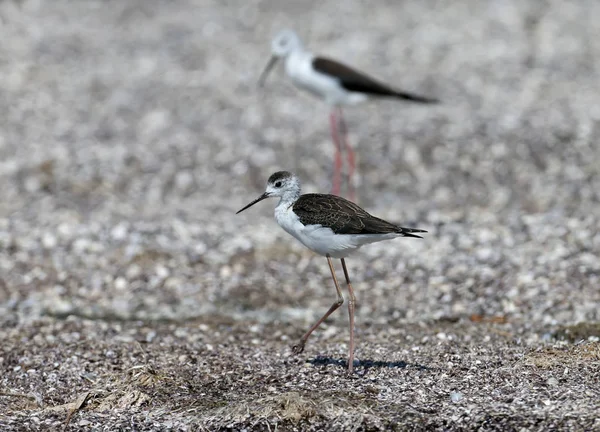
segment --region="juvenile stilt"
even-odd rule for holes
[[[371,215],[359,206],[339,196],[326,194],[301,194],[300,182],[297,176],[287,171],[279,171],[270,176],[264,193],[236,213],[239,213],[268,197],[279,197],[279,202],[275,209],[275,219],[282,228],[314,252],[327,258],[328,263],[337,294],[337,299],[323,316],[303,335],[298,343],[291,348],[296,355],[302,352],[309,337],[333,312],[341,306],[344,300],[333,266],[332,258],[341,259],[343,269],[349,295],[348,307],[350,334],[348,362],[348,371],[353,373],[355,340],[355,308],[356,300],[344,259],[353,252],[366,244],[402,237],[422,238],[419,234],[427,231],[419,229],[402,227]]]

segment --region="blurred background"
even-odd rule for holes
[[[180,321],[217,315],[260,322],[295,322],[298,332],[326,309],[334,296],[324,258],[314,256],[276,225],[272,213],[275,202],[265,202],[238,216],[234,212],[262,192],[268,175],[282,168],[297,172],[303,180],[305,192],[329,192],[333,153],[325,104],[295,89],[279,67],[260,91],[256,81],[269,56],[271,37],[281,28],[294,28],[311,51],[334,57],[406,90],[438,97],[443,103],[434,107],[383,101],[345,109],[351,140],[359,156],[360,204],[375,215],[430,231],[423,241],[400,239],[366,247],[348,261],[359,299],[358,323],[402,323],[478,315],[502,316],[543,338],[549,325],[599,320],[600,118],[600,3],[593,1],[371,1],[181,0],[75,1],[3,0],[0,9],[0,326],[9,327],[40,317]],[[342,313],[333,322],[346,323]]]

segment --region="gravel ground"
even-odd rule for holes
[[[593,1],[360,1],[86,0],[2,0],[0,4],[0,424],[2,430],[428,430],[600,430],[600,232],[600,20],[600,3]],[[325,259],[313,255],[275,225],[270,201],[236,216],[234,212],[262,192],[268,175],[283,168],[299,173],[307,191],[328,191],[333,149],[328,132],[328,107],[295,90],[278,71],[260,92],[255,83],[268,57],[270,36],[283,27],[294,27],[312,49],[344,60],[406,89],[441,98],[443,103],[433,108],[383,101],[345,110],[351,138],[359,154],[360,203],[375,215],[430,231],[424,240],[399,239],[366,247],[347,261],[357,294],[357,374],[345,375],[348,331],[345,309],[315,333],[302,356],[291,356],[290,347],[336,298]]]

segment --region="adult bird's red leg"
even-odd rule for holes
[[[334,165],[333,177],[332,182],[332,194],[339,195],[341,191],[342,160],[342,150],[339,133],[338,132],[338,121],[337,117],[336,108],[333,108],[330,114],[330,125],[332,138],[335,146]]]
[[[341,259],[341,260],[349,294],[348,308],[349,314],[350,338],[349,353],[348,368],[348,372],[351,373],[353,372],[354,355],[354,316],[356,300],[352,286],[350,281],[349,276],[344,258]]]
[[[343,142],[344,148],[347,154],[348,168],[348,198],[352,201],[354,201],[356,197],[355,194],[355,190],[353,178],[356,168],[356,160],[355,153],[349,143],[347,135],[347,127],[343,115],[342,109],[338,107],[339,136],[341,141]]]
[[[339,284],[336,277],[333,265],[331,258],[328,255],[327,258],[330,269],[337,293],[337,300],[323,316],[303,335],[298,344],[292,347],[292,352],[295,354],[300,354],[304,349],[306,343],[308,339],[314,330],[322,323],[337,309],[343,304],[344,300]]]

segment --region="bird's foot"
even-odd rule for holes
[[[295,355],[297,355],[303,352],[304,350],[305,345],[306,341],[302,340],[300,340],[299,343],[293,346],[292,347],[292,353]]]

